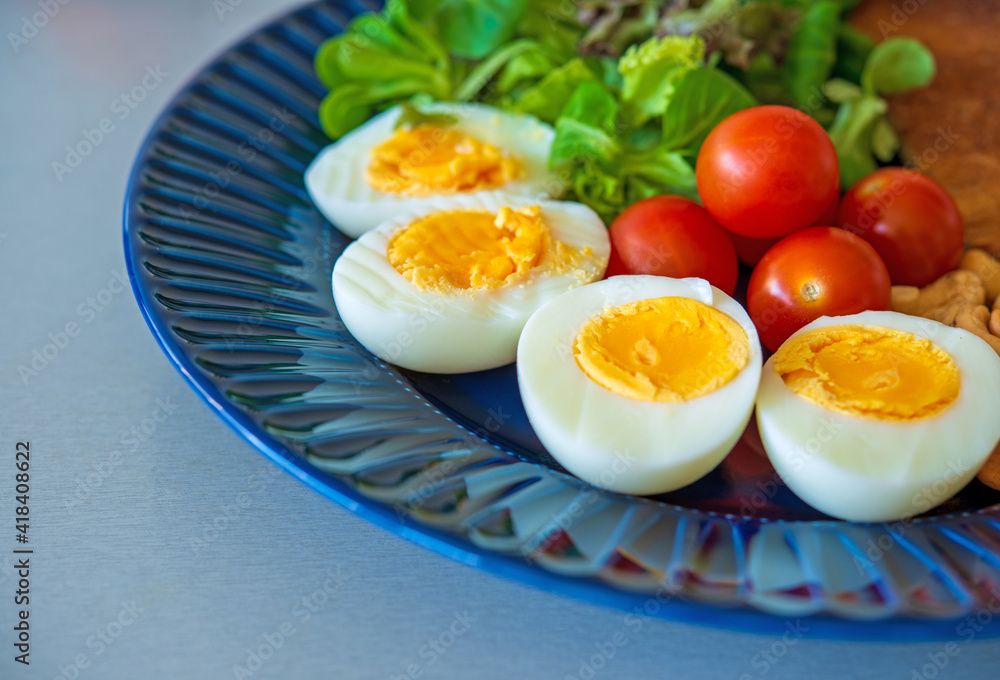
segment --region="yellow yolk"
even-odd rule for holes
[[[517,161],[493,146],[477,140],[453,129],[422,124],[411,129],[400,129],[386,141],[372,149],[366,176],[368,183],[377,191],[414,196],[423,196],[499,188],[520,175],[520,167]]]
[[[663,402],[682,402],[708,394],[728,383],[748,364],[750,351],[748,338],[744,329],[727,314],[696,300],[680,297],[665,297],[638,301],[608,309],[587,322],[577,334],[573,349],[577,363],[589,378],[616,394],[637,400]]]
[[[579,252],[552,238],[538,205],[515,210],[505,207],[496,215],[486,210],[457,210],[438,212],[417,219],[389,240],[386,255],[391,265],[415,286],[424,290],[439,292],[492,289],[515,282],[523,277],[548,255],[554,268],[571,266]]]
[[[958,395],[961,382],[960,372],[952,358],[930,341],[912,334],[888,328],[871,326],[834,326],[810,331],[785,342],[774,355],[774,368],[792,391],[831,411],[881,420],[910,421],[934,415],[952,403]]]

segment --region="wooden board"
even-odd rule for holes
[[[937,179],[952,192],[965,218],[967,245],[982,247],[1000,257],[1000,87],[1000,17],[995,0],[866,0],[853,13],[851,22],[876,40],[900,36],[911,36],[919,39],[933,51],[938,62],[938,75],[930,86],[922,90],[893,97],[890,102],[890,118],[903,140],[905,160]]]

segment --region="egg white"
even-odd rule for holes
[[[762,361],[758,335],[747,313],[737,302],[702,279],[675,279],[653,276],[618,276],[564,293],[538,310],[526,325],[518,345],[517,372],[522,401],[532,427],[547,450],[568,471],[597,486],[624,493],[641,494],[662,493],[688,485],[711,471],[728,453],[744,431],[752,412]],[[572,351],[575,338],[584,324],[606,308],[659,297],[682,297],[697,300],[731,316],[746,332],[749,345],[749,362],[730,382],[709,394],[681,403],[646,402],[618,395],[590,379],[578,365]]]
[[[1000,357],[976,335],[929,320],[891,312],[866,312],[849,316],[820,318],[794,334],[792,338],[814,329],[847,324],[857,324],[892,328],[930,340],[951,356],[962,376],[957,400],[935,415],[911,422],[885,421],[833,412],[791,391],[777,373],[771,359],[764,366],[757,403],[757,420],[762,441],[773,466],[789,488],[808,504],[834,517],[859,522],[891,521],[917,515],[949,499],[970,481],[1000,440],[1000,419],[997,414],[1000,391]]]
[[[554,271],[545,259],[521,280],[495,289],[451,294],[426,291],[415,287],[390,264],[385,254],[389,242],[395,234],[408,226],[418,215],[402,215],[386,222],[349,245],[335,264],[331,281],[335,303],[346,327],[366,348],[381,359],[409,369],[438,373],[457,373],[489,369],[514,362],[518,338],[529,317],[538,307],[569,289],[597,280],[604,274],[610,254],[610,242],[603,221],[588,207],[578,203],[554,201],[510,201],[505,193],[484,193],[436,198],[428,210],[481,209],[496,213],[504,206],[515,208],[538,204],[553,239],[579,250],[591,249],[574,270]]]
[[[376,116],[321,151],[306,170],[305,185],[314,203],[327,219],[347,236],[353,238],[404,212],[426,212],[435,204],[436,196],[410,196],[381,192],[370,186],[366,179],[371,149],[393,136],[395,123],[401,112],[400,107],[394,107]],[[516,156],[523,175],[496,189],[512,197],[523,197],[537,200],[559,195],[563,187],[548,170],[547,163],[554,132],[550,126],[529,115],[512,113],[481,104],[467,103],[438,103],[421,108],[426,111],[450,114],[457,118],[454,129]]]

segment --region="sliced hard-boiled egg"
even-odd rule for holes
[[[751,416],[760,376],[761,351],[757,333],[747,313],[737,302],[702,279],[674,279],[652,276],[619,276],[569,291],[540,308],[527,323],[518,344],[517,373],[522,400],[531,425],[545,448],[570,472],[595,485],[623,493],[654,494],[681,488],[710,472],[735,445]]]
[[[511,196],[539,200],[559,193],[562,187],[547,170],[548,153],[554,136],[552,128],[531,116],[504,111],[481,104],[436,103],[424,109],[433,116],[427,122],[396,127],[403,110],[397,106],[378,115],[322,151],[311,164],[305,173],[305,185],[316,206],[340,231],[354,238],[403,212],[427,212],[438,197],[500,190]]]
[[[597,214],[582,204],[556,201],[510,203],[505,194],[485,193],[436,199],[429,212],[394,218],[350,243],[335,264],[332,277],[333,297],[344,324],[362,345],[383,360],[409,369],[439,373],[469,372],[497,367],[514,361],[518,338],[526,321],[537,308],[563,292],[601,278],[611,253],[607,230]]]
[[[1000,394],[1000,357],[984,342],[970,333],[932,321],[892,312],[866,312],[850,316],[819,318],[788,339],[764,365],[757,405],[757,418],[762,442],[777,472],[793,492],[815,508],[837,518],[867,522],[888,521],[915,516],[946,501],[971,480],[1000,439],[1000,420],[997,416],[997,399]]]

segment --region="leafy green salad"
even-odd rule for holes
[[[898,38],[876,44],[844,21],[857,0],[578,0],[389,0],[381,12],[356,16],[345,32],[326,41],[315,56],[316,73],[329,90],[318,113],[325,132],[336,140],[380,111],[397,104],[436,101],[473,101],[535,116],[556,128],[548,163],[568,188],[566,198],[587,204],[608,221],[637,200],[664,193],[696,198],[694,162],[708,133],[729,114],[760,104],[781,104],[803,110],[826,128],[837,150],[842,186],[847,187],[897,156],[900,143],[887,118],[886,96],[925,86],[935,76],[935,58],[914,39]]]

